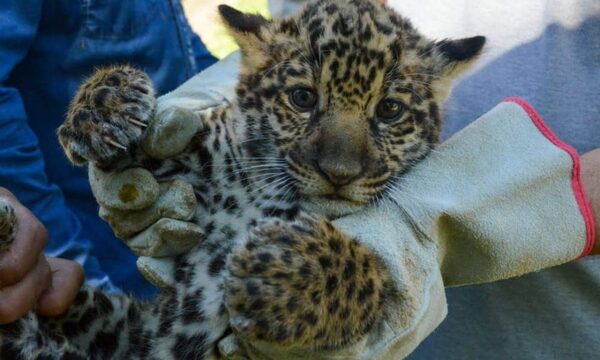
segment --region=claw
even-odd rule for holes
[[[147,128],[148,125],[138,120],[133,119],[129,118],[128,117],[127,121],[142,128]]]
[[[104,140],[108,142],[107,143],[122,150],[127,150],[127,147],[111,139],[106,139]]]

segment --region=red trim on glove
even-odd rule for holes
[[[559,139],[550,129],[534,108],[524,100],[520,98],[512,97],[503,101],[506,102],[511,102],[520,106],[529,116],[533,122],[543,135],[551,141],[555,145],[569,154],[573,161],[572,182],[572,187],[576,201],[583,216],[587,232],[587,242],[579,258],[586,256],[590,253],[594,246],[595,238],[595,221],[581,178],[581,170],[580,157],[576,150]]]

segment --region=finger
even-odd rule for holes
[[[204,234],[201,227],[189,222],[163,218],[127,242],[127,244],[137,256],[147,256],[160,257],[180,255],[188,251],[202,240]]]
[[[89,178],[93,194],[97,201],[100,205],[111,209],[128,210],[139,210],[148,208],[154,204],[159,194],[159,185],[153,176],[148,170],[141,168],[131,168],[118,173],[112,172],[105,172],[92,165],[89,168]]]
[[[234,334],[229,334],[228,336],[220,340],[218,344],[219,353],[227,359],[230,360],[243,360],[247,359]]]
[[[189,183],[179,180],[175,180],[171,182],[161,184],[161,195],[157,202],[157,207],[161,217],[187,221],[191,220],[194,216],[197,205],[197,201],[193,186]]]
[[[192,139],[203,127],[203,123],[195,112],[182,107],[173,106],[158,112],[157,117],[151,123],[145,134],[141,144],[144,151],[152,157],[160,159],[166,159],[174,156],[182,152],[187,146]]]
[[[109,224],[115,235],[118,239],[126,240],[139,233],[150,226],[161,218],[158,210],[156,204],[147,209],[139,210],[118,210],[100,207],[99,212],[100,217]]]
[[[67,260],[55,258],[46,258],[50,267],[52,276],[51,285],[41,295],[38,300],[38,305],[36,309],[37,313],[44,316],[57,316],[65,312],[74,300],[84,281],[84,272],[81,266],[75,262]]]
[[[15,284],[23,279],[31,270],[35,265],[46,244],[48,239],[48,235],[45,228],[30,211],[21,204],[11,195],[6,197],[11,202],[17,219],[16,227],[15,238],[8,250],[0,254],[0,287],[4,287]],[[5,192],[0,195],[5,196]]]
[[[160,196],[153,206],[146,209],[134,211],[117,210],[101,207],[99,213],[100,217],[109,223],[118,238],[125,239],[129,238],[139,233],[153,224],[161,218],[167,218],[188,221],[193,218],[197,206],[197,202],[192,185],[183,181],[177,180],[159,184],[160,192]]]
[[[176,284],[175,277],[175,269],[174,258],[170,257],[162,258],[156,258],[141,256],[136,262],[138,269],[147,280],[154,285],[160,288],[165,288],[172,287]]]
[[[585,154],[581,158],[581,176],[586,194],[590,204],[592,212],[596,220],[596,228],[595,245],[591,253],[593,255],[600,255],[600,149],[596,149]]]
[[[0,324],[5,324],[16,320],[24,315],[30,310],[34,308],[41,294],[50,286],[52,279],[49,265],[44,256],[40,256],[34,268],[19,283],[0,289]]]

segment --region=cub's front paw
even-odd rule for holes
[[[339,231],[328,220],[303,215],[293,222],[271,219],[263,221],[254,228],[245,247],[236,250],[229,259],[230,277],[226,280],[225,300],[234,330],[239,337],[249,341],[258,340],[273,342],[280,346],[307,347],[317,349],[330,349],[353,343],[365,335],[382,316],[388,285],[387,274],[370,250]]]
[[[16,223],[16,216],[13,208],[11,204],[4,198],[0,197],[0,252],[6,251],[10,246],[14,240],[14,234]]]
[[[58,129],[59,141],[69,159],[76,165],[82,165],[88,162],[93,162],[102,167],[107,167],[119,160],[125,160],[139,142],[146,127],[154,115],[156,101],[151,81],[145,73],[128,66],[118,66],[99,70],[81,86],[71,104],[66,120]]]

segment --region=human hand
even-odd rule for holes
[[[585,190],[589,200],[595,220],[595,244],[590,254],[593,255],[600,255],[600,148],[584,154],[581,158],[581,175]]]
[[[201,228],[190,221],[194,215],[197,205],[195,195],[191,185],[182,181],[176,181],[159,184],[150,172],[141,168],[128,169],[121,172],[104,172],[90,163],[89,174],[93,192],[100,206],[100,216],[109,223],[116,235],[123,240],[140,257],[137,262],[138,268],[149,281],[160,287],[166,287],[173,283],[173,256],[186,252],[195,245],[203,233]],[[159,98],[156,105],[156,115],[146,130],[141,145],[145,153],[156,159],[167,159],[183,151],[194,135],[202,130],[201,113],[210,108],[219,106],[233,98],[233,90],[237,79],[238,55],[234,54],[211,67],[188,81],[174,91]]]
[[[43,250],[47,242],[47,231],[35,216],[26,208],[6,189],[0,187],[0,236],[5,240],[0,257],[0,325],[13,322],[33,309],[42,316],[55,316],[65,312],[74,299],[83,282],[84,275],[83,270],[77,263],[68,260],[53,258],[46,258],[43,254]]]

